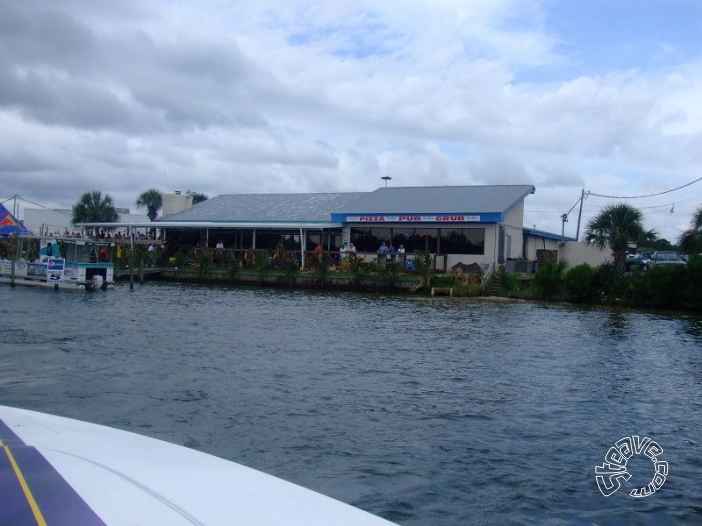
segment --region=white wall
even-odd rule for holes
[[[527,239],[526,260],[537,260],[537,250],[559,250],[559,241],[531,235],[527,235]],[[520,257],[521,255],[521,248],[520,250]]]
[[[565,242],[558,250],[558,260],[566,260],[571,267],[582,263],[586,263],[594,267],[598,266],[603,263],[613,261],[611,250],[607,249],[602,251],[593,245],[588,245],[582,242]]]
[[[462,254],[449,254],[447,257],[447,271],[450,271],[451,267],[460,262],[467,264],[476,263],[482,266],[486,264],[491,265],[495,262],[497,257],[496,244],[497,225],[493,224],[476,224],[464,226],[466,227],[485,228],[485,249],[484,254],[480,255]],[[513,245],[515,236],[513,237]],[[521,254],[521,246],[519,250]]]
[[[180,193],[178,194],[175,193],[171,194],[162,194],[162,216],[164,217],[176,214],[184,211],[192,207],[192,196]]]

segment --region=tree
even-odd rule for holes
[[[678,243],[684,253],[689,254],[698,254],[702,253],[702,207],[700,207],[694,214],[691,221],[690,228],[684,231],[679,238]]]
[[[192,204],[194,205],[200,202],[206,201],[208,198],[208,196],[202,193],[197,192],[189,190],[187,190],[185,195],[188,195],[192,197]]]
[[[103,197],[100,191],[96,190],[84,193],[72,209],[72,221],[74,224],[90,222],[115,222],[119,220],[119,216],[114,205],[112,197],[107,194]]]
[[[162,206],[163,202],[162,194],[157,189],[149,189],[140,194],[136,202],[137,208],[145,207],[147,210],[147,215],[151,221],[155,221],[158,215],[158,212]]]
[[[625,203],[607,206],[596,216],[589,221],[585,233],[585,240],[587,244],[593,244],[601,249],[610,248],[612,252],[615,267],[622,276],[624,274],[627,249],[630,242],[652,242],[658,237],[653,230],[647,232],[643,226],[643,215],[640,210]]]
[[[651,243],[651,247],[652,251],[664,251],[662,250],[670,251],[674,251],[678,248],[665,238],[659,238]]]

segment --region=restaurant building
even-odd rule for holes
[[[434,255],[436,269],[446,271],[458,263],[468,264],[476,263],[487,271],[510,260],[527,257],[523,221],[525,199],[536,190],[533,185],[487,185],[479,186],[396,187],[380,188],[371,192],[289,194],[232,194],[220,195],[199,203],[184,211],[155,222],[161,230],[197,230],[204,245],[213,248],[221,241],[231,250],[273,249],[282,244],[287,250],[300,251],[304,265],[304,254],[321,244],[326,251],[335,252],[352,242],[359,256],[369,259],[374,258],[382,242],[405,248],[408,258],[422,249]]]

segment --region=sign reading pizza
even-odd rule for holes
[[[422,223],[445,222],[480,222],[480,215],[462,215],[458,214],[454,215],[444,214],[437,215],[372,215],[350,216],[346,218],[346,222],[375,223],[380,223],[384,222],[391,223]]]

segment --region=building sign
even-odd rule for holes
[[[423,223],[446,222],[481,222],[481,215],[463,215],[459,214],[453,215],[445,214],[433,215],[376,215],[348,216],[345,222],[362,223],[379,223],[383,222],[392,223]]]
[[[52,257],[47,260],[47,281],[52,282],[58,282],[62,280],[64,272],[65,266],[65,258],[54,258]]]

